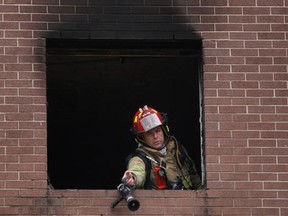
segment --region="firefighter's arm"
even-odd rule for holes
[[[127,170],[126,171],[123,176],[123,178],[127,178],[126,185],[127,183],[130,187],[137,188],[143,188],[145,183],[146,176],[145,165],[142,159],[138,157],[134,157],[129,161]]]

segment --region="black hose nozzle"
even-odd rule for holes
[[[138,210],[140,206],[140,202],[132,196],[132,192],[131,188],[124,183],[121,183],[117,188],[121,196],[117,199],[111,204],[111,208],[115,208],[122,200],[123,199],[125,198],[127,202],[128,208],[130,211],[134,211]]]
[[[126,197],[126,200],[128,204],[126,205],[128,205],[128,209],[131,211],[135,211],[139,209],[140,205],[140,202],[136,199],[130,195]]]

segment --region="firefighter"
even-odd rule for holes
[[[198,174],[193,161],[189,156],[185,148],[177,141],[175,137],[170,135],[167,123],[167,116],[150,107],[145,106],[137,111],[133,119],[133,130],[135,134],[135,139],[138,143],[138,147],[134,153],[128,159],[127,169],[122,178],[122,182],[124,182],[133,189],[153,189],[157,190],[174,189],[189,189],[193,190],[202,189],[201,179]]]

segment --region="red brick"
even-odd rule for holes
[[[252,166],[249,162],[249,164],[243,165],[239,164],[235,165],[235,172],[258,172],[262,170],[262,165],[253,165],[252,163]]]
[[[256,6],[256,2],[255,0],[247,1],[242,1],[240,2],[236,0],[230,0],[229,3],[230,6],[252,6]],[[252,8],[254,7],[250,7]]]
[[[288,200],[286,199],[272,200],[267,199],[263,201],[263,206],[266,207],[276,207],[274,206],[281,207],[287,207],[288,205]]]
[[[5,31],[5,34],[6,38],[19,38],[17,37],[24,38],[32,38],[32,31],[22,30],[12,30],[8,31]],[[8,62],[11,63],[16,63],[14,62],[10,61],[12,62]]]
[[[30,180],[26,181],[22,181],[16,180],[18,181],[6,181],[6,189],[10,190],[13,189],[17,189],[19,190],[24,189],[33,189],[34,187],[34,183]]]
[[[46,172],[41,172],[43,173],[39,172],[35,173],[36,172],[22,172],[24,173],[20,173],[20,180],[45,180],[47,179],[47,175]]]
[[[6,134],[7,136],[7,138],[29,138],[33,137],[33,131],[29,130],[7,130]]]
[[[269,208],[265,207],[266,208],[260,207],[262,208],[253,208],[252,211],[252,215],[261,215],[265,216],[266,215],[272,216],[276,216],[280,215],[280,212],[279,208],[272,208],[274,207]]]
[[[263,105],[287,105],[287,101],[286,98],[269,98],[271,99],[265,98],[261,98],[260,100],[260,104]]]
[[[234,206],[239,207],[262,207],[262,204],[261,200],[257,199],[253,199],[247,198],[249,199],[239,199],[235,201]]]
[[[276,1],[272,0],[258,0],[257,2],[259,6],[275,6],[280,7],[278,6],[283,6],[283,1],[281,0],[274,0]]]

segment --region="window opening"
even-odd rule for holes
[[[187,148],[197,167],[199,174],[204,180],[203,134],[201,109],[202,51],[201,40],[177,41],[99,40],[85,40],[47,39],[47,95],[48,109],[47,113],[48,133],[48,172],[51,183],[55,189],[115,189],[119,183],[125,169],[125,157],[135,149],[137,145],[132,134],[129,130],[132,125],[132,118],[138,108],[146,104],[164,112],[168,113],[169,125],[172,134]]]

